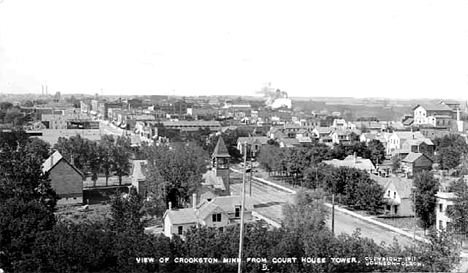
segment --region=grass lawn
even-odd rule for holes
[[[418,236],[424,237],[424,229],[421,228],[417,226],[417,218],[381,218],[375,217],[374,219],[378,221],[401,229],[408,232],[413,233],[413,232],[415,228],[416,234]]]

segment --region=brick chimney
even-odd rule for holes
[[[171,211],[172,209],[172,202],[169,202],[168,205],[168,210]]]

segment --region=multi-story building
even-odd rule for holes
[[[436,123],[437,118],[446,119],[447,117],[454,118],[456,113],[453,109],[448,106],[444,104],[429,104],[425,105],[418,105],[413,109],[414,115],[414,124],[416,125],[429,124]]]

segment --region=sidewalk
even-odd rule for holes
[[[351,216],[373,224],[400,234],[410,238],[415,239],[422,242],[430,242],[424,238],[419,236],[415,236],[411,233],[405,231],[401,229],[375,220],[370,217],[364,216],[348,210],[335,205],[335,209],[343,213],[347,214]],[[294,194],[298,193],[297,192],[283,186],[267,180],[261,178],[253,177],[254,180],[258,181],[288,192]],[[324,203],[327,207],[332,208],[332,204],[328,203]],[[242,172],[234,169],[230,169],[235,172],[241,173]],[[467,256],[468,258],[468,251]]]

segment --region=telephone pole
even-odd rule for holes
[[[244,216],[245,196],[245,189],[246,173],[247,153],[247,144],[245,141],[244,146],[244,163],[243,180],[241,192],[241,198],[242,202],[241,209],[241,215],[240,234],[239,255],[238,269],[238,273],[242,273],[242,260],[243,240],[243,236],[244,220]]]

